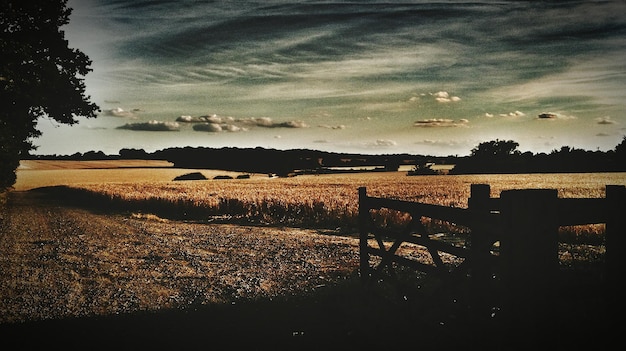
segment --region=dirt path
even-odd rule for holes
[[[28,321],[69,317],[118,314],[143,310],[153,310],[211,303],[228,303],[246,299],[266,298],[289,294],[297,294],[322,288],[354,272],[358,265],[358,244],[356,239],[324,235],[313,230],[172,222],[148,215],[134,214],[130,215],[94,213],[84,209],[62,206],[42,192],[10,192],[7,205],[3,207],[0,238],[0,322]]]

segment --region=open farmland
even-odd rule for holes
[[[471,184],[491,184],[491,197],[498,197],[502,190],[532,188],[557,189],[559,197],[576,198],[600,198],[605,196],[606,184],[626,185],[626,173],[535,174],[408,176],[403,172],[383,172],[319,175],[305,175],[289,178],[270,178],[264,175],[253,175],[250,179],[209,179],[220,171],[198,170],[210,180],[194,181],[141,181],[89,182],[69,184],[68,192],[88,203],[131,211],[141,211],[172,219],[179,219],[211,221],[235,221],[246,223],[313,227],[339,230],[344,233],[356,233],[358,209],[358,188],[363,186],[367,188],[368,195],[463,208],[467,207]],[[574,228],[562,228],[563,237],[579,237],[598,244],[597,232],[602,231],[601,226],[592,225]],[[401,225],[409,219],[402,214],[387,213],[391,221]],[[165,177],[164,170],[149,170],[153,176]],[[190,170],[177,170],[181,174]]]
[[[466,207],[471,183],[490,183],[494,197],[502,190],[518,188],[558,188],[560,197],[604,197],[605,184],[626,185],[625,173],[534,175],[408,176],[401,172],[306,176],[279,179],[257,174],[248,179],[210,179],[215,175],[239,175],[225,171],[160,168],[115,168],[49,169],[19,169],[17,190],[4,197],[0,233],[0,287],[0,334],[38,335],[38,346],[66,340],[67,330],[75,330],[74,346],[101,336],[101,331],[113,336],[103,344],[119,348],[118,340],[133,340],[135,346],[170,347],[228,339],[236,346],[245,339],[248,346],[269,345],[277,338],[298,347],[329,346],[342,339],[346,347],[386,342],[370,334],[373,328],[392,338],[420,330],[421,341],[438,345],[443,340],[460,343],[466,337],[459,312],[421,306],[413,300],[374,299],[358,292],[358,243],[356,239],[357,187],[366,186],[370,195]],[[601,260],[602,246],[571,245],[561,246],[561,259],[566,265],[582,257]],[[171,181],[175,176],[199,170],[210,180],[196,181]],[[575,311],[585,318],[576,326],[589,329],[595,315]],[[587,227],[585,235],[602,238],[602,226]],[[420,248],[403,245],[403,249],[418,253]],[[64,187],[21,191],[60,184]],[[580,343],[572,340],[559,340],[559,345]],[[385,291],[377,293],[386,298],[393,295]],[[323,344],[310,344],[312,340],[324,340]],[[419,314],[407,314],[408,306]]]

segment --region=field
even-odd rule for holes
[[[457,207],[467,207],[471,184],[491,184],[491,197],[498,197],[502,190],[533,188],[557,189],[560,197],[603,198],[606,184],[626,185],[626,173],[533,174],[440,176],[406,176],[406,172],[382,172],[327,175],[307,175],[290,178],[271,178],[264,174],[251,174],[249,179],[212,180],[216,176],[236,177],[242,173],[213,170],[174,169],[162,164],[147,163],[156,168],[119,168],[121,161],[101,161],[101,169],[87,168],[82,164],[64,164],[51,166],[49,161],[38,161],[45,163],[27,165],[20,173],[15,190],[25,190],[43,186],[66,185],[65,193],[83,201],[82,205],[96,205],[180,220],[226,221],[231,222],[339,229],[343,234],[356,233],[358,206],[358,187],[366,187],[368,195]],[[562,240],[598,244],[603,240],[598,234],[603,231],[601,224],[571,228],[561,228]],[[171,181],[177,176],[192,172],[201,172],[209,180],[187,181]],[[401,223],[407,219],[401,216],[387,220]],[[71,173],[58,168],[63,166],[73,168]]]
[[[371,335],[374,329],[392,339],[420,329],[422,343],[439,343],[441,335],[447,335],[447,344],[461,343],[467,339],[459,310],[429,308],[413,301],[395,300],[387,290],[364,294],[358,284],[358,243],[356,238],[357,188],[365,185],[370,195],[462,207],[466,207],[471,183],[490,183],[494,197],[503,190],[518,188],[555,188],[561,197],[604,197],[605,184],[626,185],[626,173],[578,174],[442,176],[407,176],[402,172],[306,176],[278,179],[255,173],[248,179],[211,179],[219,174],[235,177],[240,173],[211,170],[174,169],[165,164],[136,162],[123,164],[106,161],[91,164],[43,162],[25,163],[19,171],[16,189],[3,197],[0,245],[0,332],[39,335],[38,343],[63,342],[68,329],[77,330],[82,337],[73,332],[74,347],[99,336],[102,330],[113,337],[103,343],[115,347],[120,342],[166,347],[208,342],[212,339],[230,339],[233,346],[243,343],[260,347],[277,341],[297,347],[368,344],[387,344]],[[602,259],[603,225],[565,228],[562,235],[561,257],[564,264],[575,265],[581,261]],[[195,181],[171,181],[174,177],[195,171],[202,172],[209,180]],[[597,316],[585,309],[575,312],[583,319]],[[589,328],[589,321],[581,320],[580,327]],[[599,303],[592,296],[585,300]],[[406,250],[420,250],[407,245]],[[402,222],[400,214],[393,219]]]

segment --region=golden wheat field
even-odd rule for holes
[[[118,164],[124,161],[91,161],[88,168],[80,164],[68,164],[61,161],[40,161],[36,165],[28,160],[18,171],[16,190],[26,190],[44,186],[63,185],[71,192],[110,208],[154,214],[175,219],[220,220],[242,219],[246,221],[264,224],[337,228],[354,231],[357,225],[358,203],[358,187],[366,187],[368,195],[456,207],[467,207],[471,184],[490,184],[492,197],[499,197],[502,190],[535,188],[557,189],[560,198],[604,198],[606,185],[626,185],[626,173],[590,173],[409,176],[404,172],[382,172],[314,175],[303,175],[286,178],[273,178],[263,174],[251,174],[247,179],[236,179],[243,173],[214,170],[177,169],[148,161],[142,169],[140,161],[133,161],[132,168]],[[173,181],[174,177],[193,172],[201,172],[208,180]],[[594,235],[603,230],[602,225],[583,227],[583,235]],[[234,179],[212,179],[219,175],[229,176]]]

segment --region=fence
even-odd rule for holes
[[[448,279],[455,276],[469,277],[470,303],[475,318],[488,318],[490,308],[487,294],[493,275],[494,266],[498,269],[500,276],[501,309],[507,321],[516,321],[517,325],[522,325],[533,319],[543,318],[545,327],[549,323],[559,271],[558,242],[558,231],[560,226],[565,226],[605,223],[605,281],[607,306],[614,306],[619,303],[618,285],[626,270],[619,256],[626,243],[626,186],[606,185],[606,198],[558,198],[557,189],[527,189],[502,191],[499,198],[490,198],[490,186],[485,184],[472,184],[467,208],[458,208],[372,197],[368,196],[365,187],[359,188],[360,262],[361,277],[366,282],[372,279],[394,275],[394,267],[403,266]],[[423,216],[470,228],[471,243],[469,247],[463,247],[432,239],[420,221]],[[401,231],[391,231],[373,224],[371,211],[383,208],[409,213],[411,217],[411,223]],[[425,247],[433,260],[425,263],[395,254],[401,245],[406,242]],[[459,257],[464,261],[455,267],[446,266],[440,256],[442,252]],[[495,242],[499,242],[499,253],[493,250]]]

